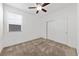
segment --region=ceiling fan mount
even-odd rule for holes
[[[36,14],[40,13],[38,12],[42,10],[43,12],[47,12],[47,10],[43,8],[49,4],[51,3],[42,3],[44,4],[40,3],[36,3],[36,6],[34,7],[27,7],[30,9],[36,9],[36,11],[37,9]]]

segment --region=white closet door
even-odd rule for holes
[[[63,20],[58,20],[50,22],[48,22],[48,38],[55,41],[62,43],[66,43],[67,39],[66,41],[67,37],[67,34],[66,36],[67,31],[67,27],[65,19],[61,19]]]

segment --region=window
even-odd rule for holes
[[[22,15],[21,15],[14,13],[8,12],[7,15],[7,22],[9,26],[9,32],[16,32],[21,31],[22,23]]]

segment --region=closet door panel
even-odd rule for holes
[[[67,42],[66,41],[67,36],[66,33],[67,33],[66,28],[66,21],[64,20],[57,20],[59,21],[55,20],[57,21],[48,22],[48,38],[55,41],[63,43]]]

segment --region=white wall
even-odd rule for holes
[[[57,11],[50,14],[49,15],[49,16],[44,19],[46,20],[47,18],[47,21],[51,21],[49,22],[50,24],[49,27],[50,25],[50,29],[48,33],[49,38],[53,40],[58,41],[58,42],[66,44],[70,46],[75,47],[77,46],[76,41],[77,43],[77,31],[76,33],[77,29],[77,26],[76,28],[77,24],[77,5],[75,4],[73,4],[63,9]],[[50,23],[52,21],[49,20],[55,20],[51,23]],[[65,34],[68,33],[67,35]],[[55,31],[54,32],[54,30],[55,30]],[[53,34],[54,33],[56,34]],[[55,35],[56,35],[56,36],[55,37]],[[53,38],[53,36],[54,36],[54,37]]]
[[[26,13],[28,12],[24,12],[16,8],[10,7],[12,6],[4,5],[4,34],[3,32],[4,36],[3,43],[3,47],[15,44],[19,44],[18,43],[27,41],[37,38],[42,37],[42,25],[43,23],[35,16],[37,15],[33,15]],[[7,11],[10,12],[11,12],[22,15],[23,19],[21,20],[23,21],[22,26],[22,32],[9,32],[8,30],[7,19],[6,15],[7,17]]]
[[[0,50],[2,47],[2,42],[3,38],[2,40],[3,30],[3,6],[0,2]]]
[[[78,56],[79,54],[79,2],[77,5],[77,44]]]

